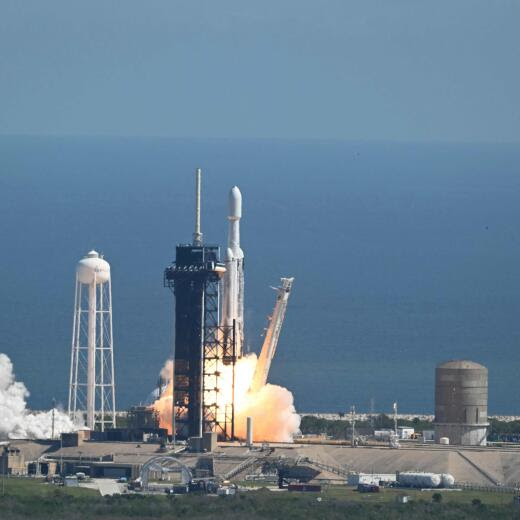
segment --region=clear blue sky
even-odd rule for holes
[[[97,0],[1,0],[0,5],[0,134],[97,134],[189,137],[363,139],[411,141],[520,141],[520,2],[516,0],[313,0],[205,0],[127,0],[121,1]]]

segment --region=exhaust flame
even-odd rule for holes
[[[254,441],[291,442],[294,434],[299,430],[300,418],[294,407],[293,397],[291,392],[285,388],[275,385],[267,384],[254,393],[249,391],[253,378],[257,362],[257,357],[254,353],[238,359],[235,368],[235,434],[238,438],[245,439],[246,435],[246,417],[252,416],[254,424]],[[232,385],[233,373],[231,365],[220,365],[218,377],[212,376],[205,376],[205,388],[212,388],[218,387],[217,402],[219,409],[223,411],[232,405]],[[173,372],[173,360],[168,360],[161,371],[161,376],[168,382],[159,399],[155,401],[154,406],[160,417],[160,425],[171,433],[171,417],[173,386],[172,376]]]

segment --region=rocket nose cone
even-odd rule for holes
[[[234,217],[241,218],[242,214],[242,198],[241,193],[238,187],[234,186],[229,193],[229,216]]]

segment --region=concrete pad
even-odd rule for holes
[[[99,491],[102,496],[121,494],[121,490],[116,480],[108,479],[95,479],[95,481],[98,485]]]

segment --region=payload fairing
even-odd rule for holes
[[[225,257],[226,272],[223,279],[223,290],[222,323],[223,327],[232,327],[235,322],[235,342],[236,354],[239,358],[242,354],[244,339],[244,254],[240,246],[240,221],[242,214],[242,198],[241,193],[238,187],[234,186],[230,191],[229,196],[229,212],[228,219],[229,223],[228,242]]]

